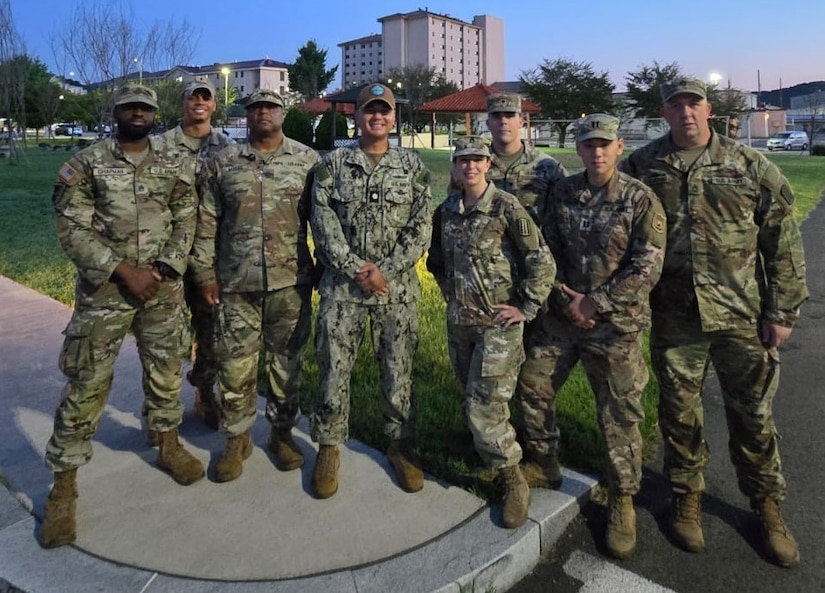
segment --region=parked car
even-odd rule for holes
[[[53,132],[55,136],[67,136],[71,135],[71,131],[73,128],[72,124],[66,123],[61,123],[59,124],[55,124],[53,128]]]
[[[807,132],[802,131],[778,132],[768,139],[767,144],[768,151],[776,150],[791,150],[798,149],[803,151],[808,149],[809,143]]]
[[[71,130],[71,134],[74,136],[82,136],[84,132],[81,126],[73,126]]]

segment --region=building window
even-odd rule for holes
[[[280,74],[280,81],[284,81],[285,79],[285,72],[281,71]]]

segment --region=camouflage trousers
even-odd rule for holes
[[[649,373],[643,357],[642,332],[620,333],[612,326],[603,323],[590,330],[580,330],[568,324],[562,331],[553,331],[550,325],[546,325],[528,340],[527,359],[522,367],[519,380],[525,387],[521,404],[524,417],[526,449],[543,453],[547,442],[556,442],[547,430],[547,407],[554,404],[556,396],[569,377],[577,362],[581,362],[596,399],[597,421],[605,442],[607,453],[606,479],[610,488],[623,494],[635,494],[640,490],[642,468],[643,448],[639,425],[644,419],[641,397],[649,378]]]
[[[651,339],[651,356],[653,368],[659,383],[659,420],[664,442],[664,468],[675,493],[698,492],[705,490],[703,471],[709,463],[710,455],[704,432],[702,391],[709,363],[713,364],[720,382],[729,434],[728,447],[742,493],[754,501],[769,498],[780,500],[784,498],[786,486],[781,470],[777,433],[772,414],[772,404],[779,382],[779,362],[777,349],[764,347],[759,338],[756,326],[727,331],[702,332],[698,311],[693,306],[689,314],[676,314],[666,309],[654,312]]]
[[[522,450],[516,439],[516,432],[509,420],[510,414],[509,404],[514,392],[520,365],[524,359],[523,340],[523,324],[516,324],[508,328],[457,325],[448,323],[447,331],[449,355],[455,373],[464,393],[464,409],[466,418],[474,440],[475,449],[488,468],[497,469],[518,464],[522,457]]]
[[[189,346],[189,335],[186,329],[182,281],[163,281],[156,297],[144,304],[122,295],[117,284],[109,282],[92,294],[76,291],[76,305],[71,320],[63,333],[65,337],[59,359],[59,367],[67,378],[55,416],[53,433],[46,447],[46,464],[54,471],[64,471],[84,465],[92,456],[91,438],[96,431],[107,401],[113,378],[115,362],[124,338],[130,331],[134,334],[142,367],[142,382],[148,427],[153,430],[165,431],[180,425],[183,410],[180,399],[182,380],[182,361]]]
[[[309,336],[311,324],[311,285],[298,286],[267,292],[222,293],[218,309],[217,350],[219,361],[218,379],[222,414],[221,429],[225,434],[238,435],[251,428],[257,414],[258,374],[259,357],[262,349],[266,401],[266,417],[275,428],[290,429],[294,426],[299,411],[298,394],[301,365],[301,351]]]
[[[207,395],[213,392],[213,388],[216,382],[218,362],[215,350],[216,341],[215,334],[216,316],[215,309],[204,301],[200,288],[195,282],[193,273],[188,269],[184,277],[184,296],[190,312],[190,326],[195,345],[193,352],[192,368],[188,376],[188,380],[191,385],[201,390],[202,394]],[[205,403],[214,405],[211,398]]]
[[[379,366],[383,399],[384,434],[392,440],[408,439],[415,436],[415,404],[412,392],[412,373],[413,361],[418,342],[418,315],[416,302],[379,305],[340,301],[322,297],[316,322],[316,347],[321,376],[320,397],[311,424],[311,435],[313,440],[323,445],[334,445],[342,443],[348,438],[350,407],[350,382],[353,368],[369,322],[371,327],[372,344]]]

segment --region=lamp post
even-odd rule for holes
[[[229,76],[231,69],[225,66],[221,68],[221,73],[224,77],[225,105],[225,124],[229,123],[228,122],[228,98],[229,94],[228,89],[228,82]]]
[[[138,65],[139,71],[139,84],[143,85],[143,78],[142,73],[143,75],[142,66],[142,62],[139,58],[135,57],[133,60],[134,63]]]

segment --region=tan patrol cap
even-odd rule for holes
[[[375,83],[364,87],[359,93],[356,99],[356,109],[362,109],[371,103],[378,101],[386,103],[391,109],[395,110],[395,99],[392,90],[388,87],[379,83]]]
[[[284,108],[284,102],[281,96],[275,91],[267,89],[257,89],[248,96],[245,107],[248,109],[258,103],[267,103]]]
[[[582,142],[592,138],[603,139],[613,141],[618,140],[618,130],[620,122],[618,118],[608,114],[602,113],[597,113],[588,115],[577,122],[577,131],[576,142]]]
[[[667,102],[675,96],[679,94],[690,94],[695,95],[703,99],[707,99],[706,86],[702,81],[696,78],[688,77],[680,77],[659,85],[662,102]]]
[[[522,113],[521,97],[517,94],[505,93],[500,94],[495,94],[487,96],[487,112],[490,113],[502,112],[517,113]]]
[[[472,155],[485,156],[491,158],[490,143],[486,138],[479,136],[465,136],[456,139],[453,143],[455,148],[453,155],[453,160],[461,156]]]
[[[215,97],[216,93],[216,90],[214,86],[210,81],[206,80],[193,80],[188,83],[185,87],[184,92],[185,95],[192,95],[195,91],[200,90],[204,90],[208,91],[211,97]]]
[[[114,103],[115,107],[122,105],[134,103],[146,105],[156,110],[158,109],[157,96],[156,92],[152,88],[137,84],[125,84],[116,91]]]

